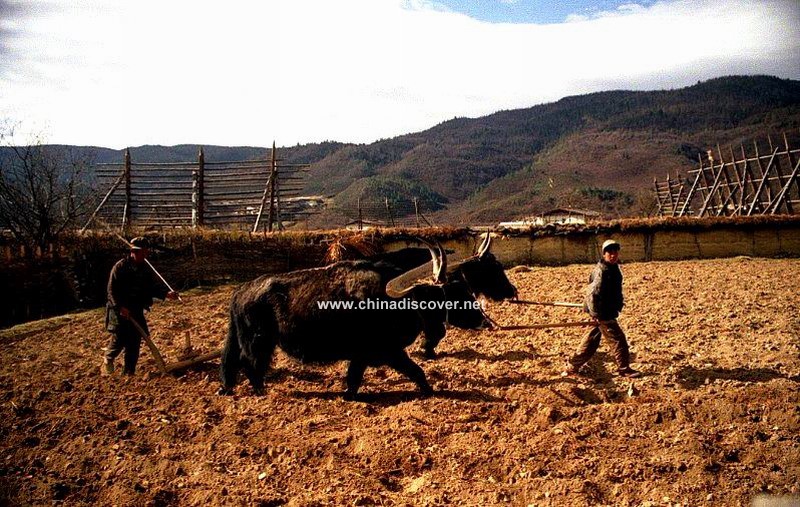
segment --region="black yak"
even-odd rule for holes
[[[423,371],[404,351],[422,331],[432,336],[443,336],[446,321],[465,328],[479,328],[485,324],[482,312],[474,307],[455,311],[440,309],[377,309],[369,310],[320,308],[320,301],[350,302],[354,305],[369,300],[410,306],[411,302],[444,302],[476,303],[468,287],[460,280],[446,281],[447,260],[442,247],[430,248],[435,283],[414,284],[426,267],[418,268],[396,279],[394,270],[380,267],[370,261],[343,261],[320,268],[301,270],[275,276],[262,276],[239,287],[232,296],[228,337],[222,352],[221,366],[222,394],[230,394],[236,383],[239,370],[243,370],[257,395],[263,393],[264,378],[276,346],[292,357],[306,363],[329,363],[337,361],[348,361],[345,398],[355,399],[367,366],[389,366],[415,382],[423,394],[429,395],[432,391]]]

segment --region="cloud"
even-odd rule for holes
[[[632,5],[559,24],[487,24],[423,0],[288,0],[269,2],[154,1],[122,2],[94,0],[64,4],[55,0],[40,3],[12,21],[16,29],[4,38],[14,62],[0,67],[0,117],[48,124],[52,142],[111,146],[192,143],[266,146],[274,139],[285,145],[329,139],[364,142],[420,130],[456,116],[480,116],[502,109],[525,107],[571,95],[613,88],[644,89],[677,87],[725,74],[764,73],[800,78],[800,8],[795,1],[731,0],[669,1],[646,6]]]

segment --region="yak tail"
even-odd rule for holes
[[[220,366],[220,375],[223,389],[232,389],[236,384],[239,371],[242,365],[240,342],[239,340],[240,328],[239,323],[234,311],[231,309],[230,314],[227,339],[223,348]]]

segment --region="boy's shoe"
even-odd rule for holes
[[[618,375],[623,377],[630,378],[639,378],[643,375],[638,371],[630,367],[627,367],[622,369],[618,370]]]

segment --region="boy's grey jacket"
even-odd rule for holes
[[[602,258],[594,268],[589,279],[589,285],[586,290],[585,309],[593,318],[603,321],[616,319],[625,304],[622,291],[622,274],[618,265],[606,263]]]

